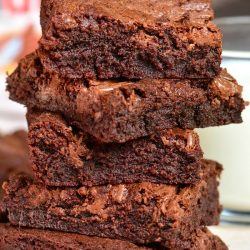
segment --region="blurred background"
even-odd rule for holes
[[[229,16],[240,16],[249,15],[250,13],[250,1],[248,0],[213,0],[213,4],[216,12],[216,16],[218,17]]]
[[[15,103],[8,100],[8,95],[5,91],[5,81],[6,75],[12,72],[15,68],[18,60],[36,48],[38,40],[40,36],[39,15],[39,10],[40,0],[0,0],[0,182],[5,172],[1,169],[3,165],[13,164],[9,169],[13,169],[20,164],[27,167],[28,161],[27,150],[23,143],[27,139],[24,132],[17,132],[12,135],[4,136],[21,129],[26,129],[25,112],[25,108]],[[223,164],[225,170],[222,177],[221,186],[221,199],[225,209],[222,219],[225,221],[234,221],[244,223],[250,223],[250,115],[249,108],[243,113],[244,123],[239,125],[232,125],[219,128],[211,128],[198,131],[200,135],[201,142],[206,158],[217,160]],[[249,101],[250,99],[250,0],[213,0],[216,16],[216,23],[222,28],[224,35],[223,67],[227,67],[229,72],[244,86],[244,98]],[[250,249],[249,234],[244,241],[244,247],[233,249]],[[237,234],[240,230],[236,232],[226,231],[227,236],[231,234],[237,241]],[[13,160],[11,164],[8,158]]]
[[[24,118],[25,110],[21,105],[8,101],[8,96],[5,90],[5,83],[6,73],[11,73],[15,68],[18,60],[35,49],[37,45],[37,42],[40,36],[39,17],[40,0],[0,0],[0,133],[6,133],[22,128],[26,128],[26,124]]]

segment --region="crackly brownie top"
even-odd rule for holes
[[[213,11],[211,5],[211,0],[139,0],[135,1],[131,0],[115,0],[117,1],[109,0],[70,0],[72,1],[64,0],[43,0],[43,8],[51,8],[58,13],[62,14],[64,17],[65,25],[75,26],[76,20],[72,17],[77,16],[77,13],[84,13],[87,15],[91,15],[109,17],[127,23],[132,22],[147,25],[162,24],[171,22],[176,23],[185,23],[195,25],[199,25],[209,20],[213,19]]]

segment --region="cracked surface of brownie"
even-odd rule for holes
[[[213,80],[182,80],[172,79],[131,81],[119,82],[115,81],[77,80],[68,80],[55,75],[51,75],[45,72],[36,54],[31,54],[20,62],[19,66],[16,70],[7,80],[11,99],[32,108],[62,113],[65,119],[102,142],[123,142],[157,133],[166,129],[178,127],[185,129],[189,129],[223,125],[242,122],[241,114],[245,104],[241,97],[242,87],[224,70]]]

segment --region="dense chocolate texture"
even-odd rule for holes
[[[219,221],[219,216],[221,209],[218,199],[218,177],[221,171],[221,166],[214,162],[204,160],[200,174],[201,180],[192,186],[155,184],[147,182],[136,184],[129,184],[101,186],[89,188],[84,187],[74,188],[47,188],[43,185],[35,183],[29,178],[23,176],[11,178],[8,182],[5,182],[3,186],[5,193],[2,206],[8,215],[9,220],[11,224],[26,227],[39,228],[43,228],[76,233],[92,236],[104,237],[128,241],[138,244],[158,243],[167,246],[171,245],[171,242],[184,241],[189,239],[191,233],[195,231],[199,226],[217,224]],[[187,240],[187,248],[190,247]]]
[[[109,0],[69,0],[42,0],[41,19],[43,34],[40,44],[39,54],[47,71],[59,74],[69,78],[104,79],[125,79],[188,78],[212,78],[219,72],[222,53],[221,34],[218,28],[212,23],[213,13],[210,0],[150,0],[144,1],[119,0],[115,1]]]
[[[84,236],[76,234],[41,230],[15,228],[6,224],[0,224],[0,246],[1,250],[46,250],[110,250],[143,250],[164,249],[160,247],[140,247],[128,242],[103,238]],[[216,236],[211,233],[208,229],[204,228],[205,229],[199,229],[189,238],[192,243],[192,250],[226,250],[228,249],[224,243]],[[181,247],[181,243],[180,241],[175,248],[173,247],[167,249],[171,250],[180,250],[185,249]]]
[[[35,54],[31,54],[20,62],[19,66],[16,70],[7,80],[11,99],[19,102],[31,108],[35,108],[57,112],[61,112],[67,120],[71,122],[86,132],[92,135],[100,141],[105,142],[123,142],[156,133],[165,129],[178,127],[191,129],[201,127],[216,126],[242,122],[241,113],[244,108],[244,102],[241,97],[242,89],[232,77],[224,70],[213,80],[144,80],[132,82],[66,80],[54,75],[47,74],[42,67],[39,59]]]
[[[49,186],[77,186],[82,185],[86,186],[112,184],[143,182],[149,182],[171,184],[191,184],[198,181],[202,155],[198,135],[194,132],[190,130],[171,129],[149,137],[142,138],[122,144],[113,143],[105,144],[100,143],[82,131],[70,127],[64,119],[59,115],[43,112],[29,112],[27,116],[29,125],[29,135],[30,155],[36,177]]]
[[[13,133],[6,135],[0,135],[0,197],[1,195],[1,191],[2,181],[7,180],[10,174],[16,172],[26,172],[26,173],[30,172],[30,166],[28,148],[27,137],[27,133],[24,131],[17,131]]]
[[[128,242],[104,238],[92,237],[69,233],[47,231],[43,230],[27,229],[16,228],[5,224],[0,224],[0,249],[3,250],[68,250],[145,250],[150,248],[140,247]]]

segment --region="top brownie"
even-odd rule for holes
[[[41,22],[43,34],[40,44],[39,54],[46,69],[50,72],[55,72],[70,78],[106,79],[117,78],[129,79],[158,78],[212,78],[219,72],[221,59],[221,34],[218,28],[212,23],[213,13],[210,0],[146,0],[142,1],[120,0],[115,1],[107,0],[89,0],[85,1],[79,0],[43,0],[41,10]]]

